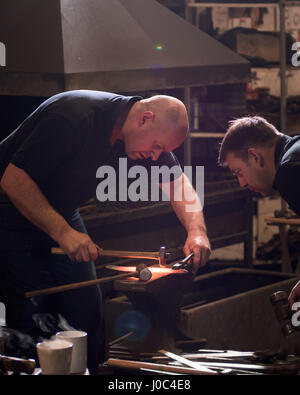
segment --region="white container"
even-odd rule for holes
[[[56,338],[60,340],[65,340],[69,341],[73,343],[73,348],[71,364],[71,374],[77,374],[84,373],[87,368],[87,333],[83,331],[71,330],[66,330],[68,331],[63,331],[56,333]]]
[[[63,340],[47,340],[37,344],[37,351],[40,365],[43,375],[66,375],[70,374],[72,353],[73,345],[71,342]]]

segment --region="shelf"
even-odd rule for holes
[[[212,7],[219,7],[240,8],[251,8],[255,7],[260,8],[272,7],[276,7],[280,6],[280,1],[278,0],[277,2],[263,3],[247,3],[243,2],[237,3],[224,2],[224,3],[217,2],[213,3],[201,2],[193,2],[193,1],[187,4],[187,7],[199,8]],[[294,7],[299,7],[300,5],[300,1],[283,1],[282,4],[283,6]]]
[[[277,7],[279,4],[279,2],[273,3],[219,3],[221,2],[211,3],[198,2],[196,3],[192,2],[187,4],[188,7],[223,7],[240,8],[259,7],[263,8],[268,7]],[[297,4],[300,5],[300,3]]]
[[[225,135],[225,133],[221,133],[207,132],[191,132],[190,135],[191,138],[223,138]]]
[[[295,70],[295,67],[291,68],[286,64],[286,49],[285,10],[287,7],[300,6],[300,1],[293,0],[289,1],[285,0],[280,0],[269,2],[250,2],[215,2],[200,2],[193,0],[186,0],[186,10],[190,9],[191,12],[186,12],[186,19],[192,23],[191,13],[198,12],[200,8],[226,7],[229,8],[251,8],[255,7],[260,8],[272,8],[275,16],[275,31],[277,31],[276,22],[277,8],[279,11],[279,21],[280,43],[280,62],[277,67],[279,68],[280,76],[280,130],[287,130],[287,115],[286,110],[287,102],[286,71]],[[185,159],[190,165],[191,157],[191,138],[222,138],[224,135],[220,133],[209,133],[196,131],[190,133],[190,137],[185,144]],[[187,101],[189,105],[189,99]]]

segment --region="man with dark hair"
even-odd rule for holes
[[[227,152],[235,153],[239,157],[245,160],[248,158],[248,149],[257,146],[265,146],[272,145],[279,135],[280,134],[276,128],[261,117],[256,116],[252,117],[246,117],[237,119],[229,122],[229,128],[221,144],[219,152],[219,162],[222,166],[226,161]]]
[[[188,118],[184,104],[178,99],[168,96],[155,96],[145,99],[138,96],[126,96],[100,91],[77,90],[58,94],[46,100],[12,133],[0,143],[0,187],[4,193],[0,207],[0,274],[1,292],[6,308],[6,325],[36,338],[39,334],[35,319],[42,313],[60,313],[72,327],[88,332],[88,368],[92,374],[97,372],[98,357],[102,313],[100,288],[96,286],[83,288],[43,298],[36,298],[34,302],[24,298],[24,292],[49,286],[95,279],[96,275],[93,261],[98,257],[97,247],[88,235],[77,209],[96,194],[97,183],[96,172],[99,167],[109,164],[116,144],[122,144],[125,156],[132,160],[147,161],[155,165],[171,167],[180,165],[172,151],[181,145],[188,131]],[[210,249],[200,201],[189,180],[182,171],[170,184],[170,200],[174,210],[186,229],[187,237],[184,249],[185,255],[194,252],[194,272],[209,259]],[[197,210],[190,211],[186,210],[187,199],[175,200],[177,190],[182,188],[182,182],[190,188]],[[59,246],[66,255],[53,256],[50,252],[52,246]],[[44,279],[40,264],[47,269],[49,275]]]
[[[280,132],[271,124],[261,117],[256,116],[237,119],[231,122],[220,146],[219,155],[219,164],[223,166],[227,165],[233,174],[237,177],[241,187],[245,187],[264,196],[272,195],[276,190],[295,212],[298,215],[300,215],[300,189],[298,184],[300,175],[300,136],[295,136],[291,137]],[[295,285],[289,296],[290,303],[293,303],[296,299],[300,298],[300,282]]]

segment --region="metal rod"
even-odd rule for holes
[[[180,356],[171,352],[166,351],[162,349],[158,351],[160,352],[160,353],[176,361],[182,363],[180,364],[186,365],[195,369],[196,370],[203,372],[209,373],[210,374],[214,372],[210,369],[205,367],[200,366],[200,364],[196,362],[188,360],[187,358]]]
[[[287,101],[287,94],[286,71],[286,37],[285,14],[285,0],[280,0],[279,4],[280,26],[280,131],[283,133],[287,133],[287,117],[286,113]],[[286,210],[287,206],[286,202],[281,198],[281,206],[282,210]]]
[[[118,275],[105,277],[100,279],[91,280],[80,282],[63,285],[49,288],[32,291],[29,291],[25,293],[25,298],[31,298],[36,296],[49,295],[67,291],[84,287],[89,286],[95,285],[128,277],[130,277],[134,276],[138,274],[138,271],[134,272],[128,273],[123,273]]]
[[[286,77],[286,39],[285,16],[285,0],[280,0],[279,6],[280,18],[280,99],[281,103],[280,110],[280,128],[282,133],[286,133],[286,98],[287,94]]]
[[[131,331],[124,335],[110,342],[109,341],[109,346],[111,346],[117,343],[121,343],[121,342],[129,337],[135,333],[134,329],[133,331]]]
[[[171,372],[187,374],[202,375],[218,375],[218,373],[214,371],[209,372],[205,371],[202,371],[191,368],[176,366],[160,364],[144,362],[128,360],[123,360],[119,359],[109,358],[107,361],[107,365],[113,367],[127,369],[151,369],[155,370],[159,372],[163,371],[167,372]]]
[[[203,359],[208,360],[214,359],[215,360],[230,360],[234,359],[243,360],[256,357],[254,352],[250,352],[246,353],[241,352],[240,354],[238,353],[232,353],[234,354],[226,353],[198,353],[184,354],[180,356],[191,360],[199,360]],[[156,360],[166,360],[170,359],[170,357],[166,355],[162,355],[160,356],[155,356],[151,357],[151,359]]]

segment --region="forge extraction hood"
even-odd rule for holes
[[[0,0],[0,40],[5,46],[5,65],[0,65],[0,95],[13,95],[48,96],[63,91],[77,89],[91,89],[118,92],[128,92],[171,88],[176,87],[209,85],[244,82],[249,80],[250,68],[249,62],[188,22],[154,0]]]

